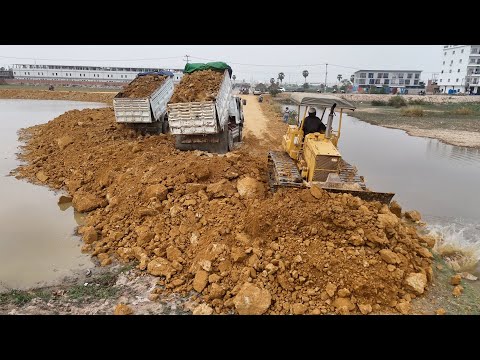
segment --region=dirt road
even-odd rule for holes
[[[258,138],[264,138],[267,127],[267,118],[262,111],[260,104],[258,101],[258,97],[254,95],[244,95],[240,97],[247,100],[247,104],[243,107],[244,111],[245,123],[244,127],[246,134],[250,133]]]

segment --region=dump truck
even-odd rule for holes
[[[268,158],[269,186],[273,192],[280,187],[294,187],[299,188],[316,186],[333,193],[348,193],[367,201],[378,201],[385,204],[389,204],[395,194],[388,192],[376,192],[367,188],[364,177],[359,175],[356,168],[344,160],[339,150],[338,145],[341,133],[342,117],[344,110],[355,111],[355,106],[343,99],[330,95],[311,93],[307,94],[295,93],[290,95],[290,100],[298,106],[298,115],[297,124],[288,126],[286,134],[282,138],[282,151],[269,151]],[[323,111],[319,121],[322,119],[329,108],[325,133],[315,132],[304,135],[304,123],[308,107],[314,107]],[[335,108],[340,108],[340,115],[337,129],[333,130],[333,118],[335,114]],[[303,118],[299,117],[302,106],[306,108]]]
[[[241,142],[244,118],[243,111],[243,106],[246,102],[239,97],[232,95],[231,68],[224,63],[217,62],[204,64],[187,64],[184,71],[186,74],[176,88],[176,92],[167,106],[170,132],[176,137],[176,148],[182,150],[199,150],[217,153],[225,153],[232,150],[235,142]],[[192,86],[202,86],[201,75],[209,76],[213,73],[197,73],[193,78],[187,75],[197,72],[203,72],[215,71],[223,73],[217,92],[209,94],[203,101],[182,101],[177,101],[176,94],[178,89],[192,89],[190,98],[195,98],[199,93]],[[193,84],[195,76],[197,82]]]
[[[171,97],[174,90],[173,73],[165,70],[160,72],[155,72],[141,73],[120,92],[113,98],[113,104],[116,122],[126,124],[135,129],[142,132],[147,132],[164,133],[168,132],[168,125],[167,104]],[[157,82],[146,82],[151,79]]]

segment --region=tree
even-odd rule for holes
[[[337,77],[338,81],[340,82],[343,76],[340,74],[338,74]]]
[[[267,91],[267,88],[265,84],[261,83],[260,83],[255,86],[255,90],[259,90],[263,92]]]
[[[278,79],[280,80],[280,83],[282,83],[284,78],[285,78],[285,74],[282,72],[281,71],[278,75]]]
[[[354,77],[353,73],[350,77],[350,82],[353,83],[354,83]]]
[[[302,73],[302,75],[305,79],[305,84],[306,82],[306,78],[308,77],[309,73],[307,70],[304,70]]]
[[[341,81],[342,85],[340,86],[340,90],[344,90],[346,93],[350,88],[351,90],[352,84],[348,79],[344,79]]]
[[[309,84],[305,82],[303,85],[304,90],[305,89],[308,89],[309,88]]]
[[[270,84],[272,84],[272,86],[275,82],[275,79],[272,77],[270,80]]]

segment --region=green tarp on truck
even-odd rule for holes
[[[226,69],[228,69],[230,77],[232,76],[232,69],[229,65],[224,62],[210,62],[208,63],[188,63],[186,64],[184,69],[184,73],[192,73],[196,71],[208,70],[221,71],[223,72]]]

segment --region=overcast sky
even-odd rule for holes
[[[230,65],[238,81],[245,80],[269,81],[271,77],[277,78],[279,72],[284,72],[285,76],[284,82],[303,83],[302,70],[309,70],[307,81],[311,83],[325,82],[325,63],[328,63],[328,83],[334,83],[339,73],[346,79],[358,69],[399,70],[422,70],[422,80],[427,81],[434,73],[439,72],[442,56],[442,45],[321,45],[190,45],[122,45],[88,45],[28,45],[14,46],[0,45],[0,66],[8,67],[16,63],[25,63],[71,65],[151,67],[184,69],[186,55],[190,55],[190,62],[224,61]]]

